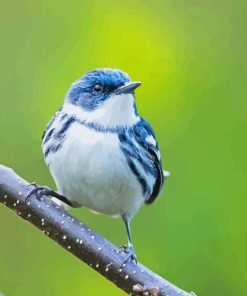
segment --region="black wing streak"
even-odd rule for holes
[[[51,126],[57,117],[60,113],[62,109],[62,106],[54,115],[48,124],[42,135],[42,139],[43,141],[47,133],[47,131],[49,131]]]
[[[150,143],[146,142],[146,137],[150,135],[151,136],[156,140],[154,133],[149,123],[142,118],[139,127],[139,123],[135,128],[135,133],[138,139],[138,141],[151,157],[149,158],[153,159],[153,164],[155,172],[156,178],[156,180],[149,197],[145,200],[146,205],[147,204],[151,204],[158,196],[162,188],[164,182],[164,178],[162,164],[160,160],[158,158],[157,151],[159,151],[158,144],[156,144],[156,146],[151,145]],[[142,131],[145,130],[145,132]]]
[[[154,150],[150,148],[149,150],[148,148],[149,153],[153,156],[155,160],[154,159],[154,164],[157,171],[157,174],[156,181],[154,185],[153,190],[148,199],[146,199],[145,203],[147,204],[151,204],[158,196],[160,192],[164,182],[164,179],[162,165],[161,161],[158,159],[157,155]]]

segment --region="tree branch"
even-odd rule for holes
[[[74,255],[94,269],[127,293],[131,295],[158,296],[189,296],[196,295],[192,292],[190,293],[183,291],[139,263],[128,262],[120,268],[124,258],[124,254],[115,246],[92,230],[84,224],[60,207],[46,196],[43,196],[40,201],[35,194],[31,195],[26,202],[26,196],[34,187],[17,175],[13,170],[1,165],[0,166],[0,202],[16,212],[19,216],[33,224],[65,249]]]

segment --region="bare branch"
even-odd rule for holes
[[[52,201],[47,196],[43,196],[40,201],[34,193],[26,202],[26,196],[34,187],[17,175],[13,170],[1,165],[0,166],[0,202],[16,212],[21,217],[34,225],[64,248],[94,269],[127,293],[131,295],[158,296],[189,296],[196,295],[192,292],[190,293],[183,291],[139,263],[137,264],[130,262],[120,267],[125,255],[115,246],[92,230],[83,223],[71,215]]]

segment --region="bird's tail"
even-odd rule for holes
[[[170,172],[168,171],[163,170],[163,175],[165,180],[170,176]]]

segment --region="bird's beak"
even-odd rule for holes
[[[126,83],[122,86],[118,88],[115,92],[116,95],[129,94],[133,93],[133,92],[137,87],[141,85],[141,82],[130,82]]]

